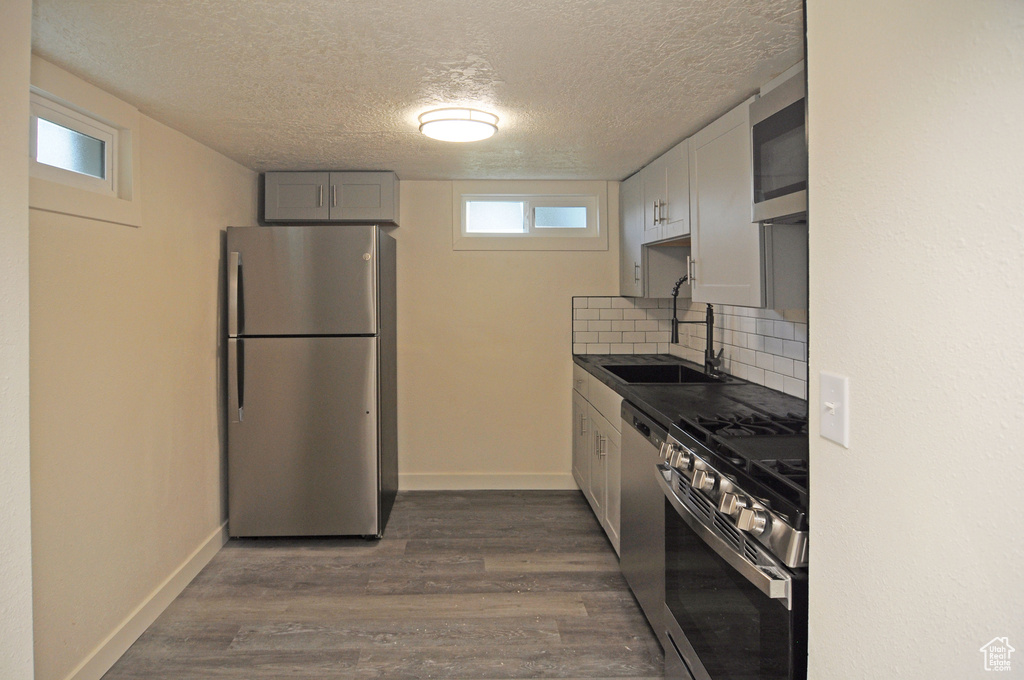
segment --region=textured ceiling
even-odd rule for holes
[[[141,111],[253,169],[391,169],[404,179],[501,178],[622,179],[756,90],[803,56],[801,0],[116,0],[34,0],[33,51],[134,105]],[[500,115],[499,132],[489,140],[468,144],[441,143],[418,134],[416,115],[443,104],[473,105]]]

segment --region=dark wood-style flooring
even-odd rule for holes
[[[662,653],[619,571],[617,558],[580,492],[479,492],[405,492],[399,495],[383,539],[231,540],[105,676],[103,680],[318,678],[393,679],[422,678],[493,679],[512,678],[662,678]]]

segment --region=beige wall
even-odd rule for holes
[[[986,678],[980,647],[999,635],[1019,650],[1024,649],[1024,515],[1017,509],[1024,484],[1024,356],[1021,352],[1024,321],[1024,4],[1016,0],[939,1],[865,0],[854,3],[808,0],[808,34],[810,190],[810,305],[811,485],[810,677],[814,680],[849,678]],[[849,450],[818,437],[818,374],[823,370],[850,376],[851,430]],[[1012,657],[1015,675],[1024,670],[1024,651]]]
[[[611,250],[594,252],[452,251],[452,182],[402,181],[401,227],[392,231],[398,242],[399,448],[400,488],[576,488],[571,476],[571,296],[617,294],[617,183],[609,185]]]
[[[31,211],[31,369],[32,505],[37,679],[96,676],[129,631],[140,619],[128,620],[204,546],[219,547],[225,514],[223,424],[219,418],[221,313],[218,297],[222,231],[229,224],[255,224],[256,174],[145,116],[140,116],[138,186],[142,202],[139,228],[36,210]]]
[[[29,680],[33,677],[29,435],[29,263],[28,168],[26,160],[28,149],[28,124],[29,60],[32,5],[31,0],[4,0],[0,30],[0,196],[0,554],[0,678],[7,680]]]

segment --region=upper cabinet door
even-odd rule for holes
[[[328,192],[329,172],[268,172],[265,176],[265,220],[270,221],[305,221],[328,220],[330,211]]]
[[[630,297],[642,297],[644,293],[644,276],[642,256],[642,246],[644,231],[644,215],[642,179],[639,173],[621,182],[620,190],[620,295]]]
[[[663,227],[666,205],[666,156],[662,155],[640,171],[643,187],[644,224],[643,243],[650,243],[662,240]]]
[[[330,177],[330,219],[339,221],[388,222],[397,222],[397,191],[395,174],[391,172],[331,172]]]
[[[663,239],[684,237],[690,234],[689,181],[689,174],[688,153],[690,140],[685,140],[665,154],[666,193],[662,234]]]
[[[692,241],[693,301],[755,307],[762,307],[760,227],[750,221],[750,208],[752,200],[751,150],[749,126],[749,107],[752,97],[693,136],[690,147],[690,198]]]

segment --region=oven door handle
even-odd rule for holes
[[[663,468],[659,466],[655,471],[656,477],[668,501],[676,511],[680,517],[710,548],[753,585],[769,598],[781,600],[788,610],[792,610],[792,595],[791,578],[778,578],[767,573],[738,553],[722,539],[716,535],[680,500],[663,474]]]

